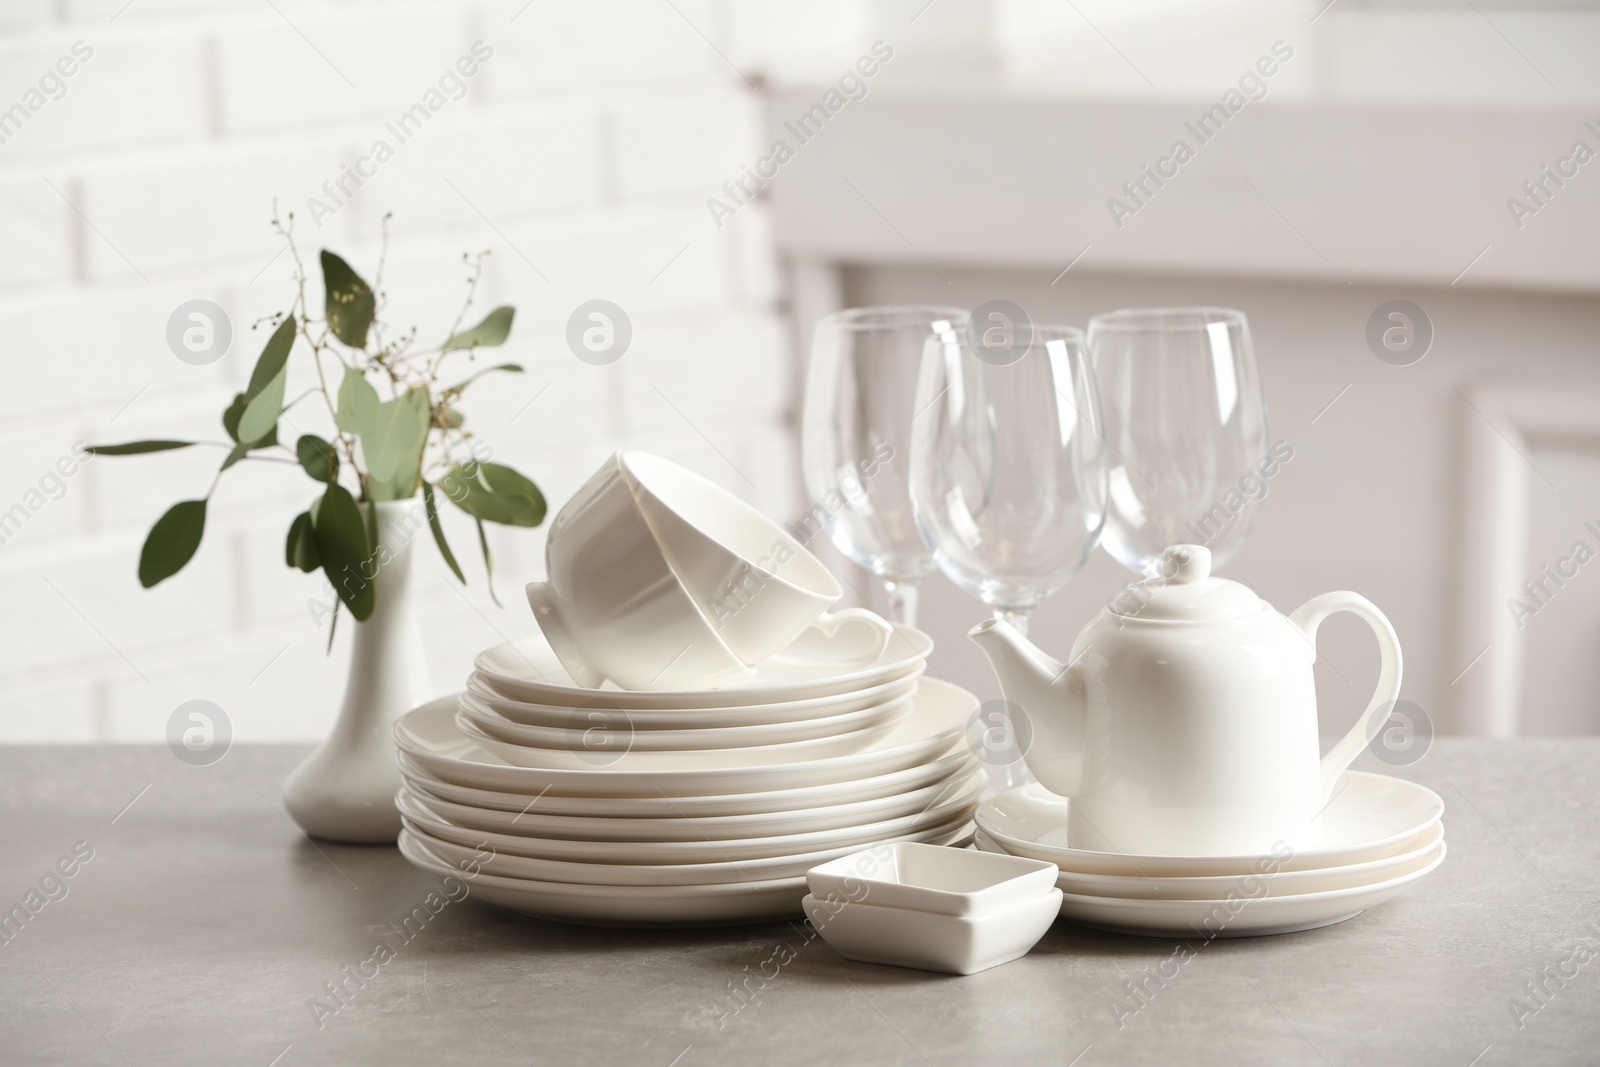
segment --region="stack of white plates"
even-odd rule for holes
[[[734,687],[691,693],[641,692],[575,686],[540,636],[480,654],[465,692],[409,712],[395,727],[405,785],[396,800],[404,820],[400,849],[418,867],[468,880],[473,896],[529,914],[572,922],[630,925],[739,923],[798,916],[810,867],[879,841],[963,844],[970,839],[982,775],[966,739],[977,698],[954,686],[921,677],[931,640],[903,626],[877,658],[865,658],[844,631],[833,641],[814,629]]]
[[[1067,801],[1036,784],[1015,789],[982,805],[977,812],[978,848],[1055,862],[1060,869],[1057,885],[1064,891],[1061,915],[1083,924],[1127,933],[1204,938],[1286,933],[1336,924],[1394,897],[1438,866],[1445,856],[1442,798],[1420,785],[1376,774],[1345,772],[1322,815],[1322,846],[1296,852],[1285,847],[1270,855],[1231,857],[1139,856],[1077,849],[1068,838]]]

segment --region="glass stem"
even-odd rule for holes
[[[888,597],[890,620],[896,623],[914,627],[916,623],[918,600],[918,587],[915,581],[901,581],[884,579],[883,584]]]

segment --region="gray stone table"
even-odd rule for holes
[[[38,890],[49,901],[0,947],[0,1064],[270,1064],[619,1063],[632,1065],[918,1063],[1444,1064],[1597,1063],[1600,1051],[1600,739],[1535,741],[1441,740],[1418,764],[1399,770],[1443,795],[1450,854],[1442,867],[1402,897],[1341,926],[1295,935],[1209,942],[1135,1012],[1127,983],[1142,981],[1179,943],[1101,933],[1061,921],[1024,960],[965,979],[845,962],[798,922],[713,930],[633,931],[591,929],[532,920],[469,900],[448,904],[408,943],[392,931],[438,884],[387,847],[312,846],[280,813],[279,785],[301,749],[237,746],[213,767],[187,767],[163,747],[19,747],[0,749],[0,908]],[[325,988],[362,967],[382,941],[394,954],[342,1005]],[[760,991],[745,1003],[732,996],[738,983]]]

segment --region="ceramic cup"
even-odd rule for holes
[[[746,663],[756,664],[789,645],[842,595],[842,587],[824,565],[789,533],[758,510],[699,475],[659,457],[641,452],[624,452],[620,464],[633,486],[639,508],[680,580],[721,639]]]
[[[609,458],[559,512],[548,531],[546,555],[548,581],[529,583],[526,592],[538,623],[563,666],[578,684],[592,688],[609,679],[627,690],[693,690],[719,685],[747,676],[751,670],[718,635],[673,570],[637,504],[619,454]]]

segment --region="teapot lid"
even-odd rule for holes
[[[1264,602],[1249,588],[1239,583],[1211,576],[1211,553],[1206,547],[1195,545],[1175,545],[1166,549],[1161,558],[1159,575],[1129,586],[1110,603],[1109,609],[1118,616],[1142,619],[1207,622],[1241,618],[1258,613],[1265,607]]]

